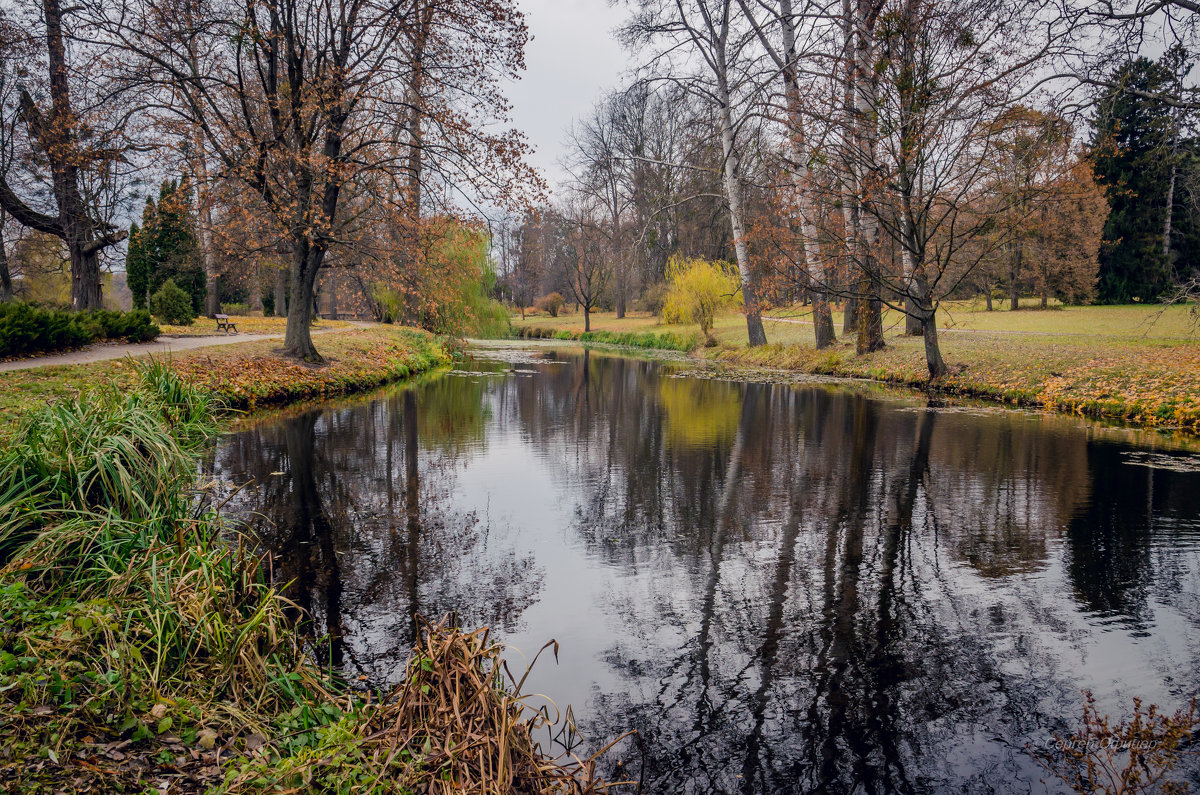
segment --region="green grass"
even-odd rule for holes
[[[673,331],[661,332],[613,331],[580,331],[558,328],[542,328],[525,325],[513,330],[513,335],[519,338],[530,339],[554,339],[568,341],[590,342],[646,349],[656,349],[688,352],[699,346],[700,334],[693,332]]]
[[[272,716],[325,697],[322,673],[307,662],[300,641],[285,619],[285,602],[263,581],[257,557],[247,545],[228,543],[216,513],[196,511],[191,493],[199,454],[216,431],[218,402],[209,391],[186,384],[160,363],[139,367],[133,388],[97,388],[75,400],[34,411],[19,424],[0,456],[0,599],[4,617],[0,645],[0,690],[6,720],[0,730],[5,745],[20,755],[57,762],[68,758],[87,737],[122,736],[154,746],[154,739],[165,734],[195,743],[202,732],[269,731]],[[19,789],[38,785],[10,767]]]
[[[291,613],[297,609],[268,583],[254,542],[195,497],[198,460],[217,431],[222,404],[210,389],[188,382],[160,361],[137,366],[131,384],[90,389],[76,399],[31,411],[14,428],[0,455],[0,748],[0,791],[146,791],[178,773],[215,791],[448,792],[461,784],[474,793],[601,791],[590,766],[546,758],[533,740],[535,732],[560,729],[540,713],[525,711],[519,684],[500,663],[501,648],[482,630],[471,633],[427,625],[406,669],[405,683],[389,694],[364,700],[310,658]]]

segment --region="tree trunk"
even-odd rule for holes
[[[843,315],[843,336],[848,336],[856,333],[858,321],[858,299],[851,297],[844,300]]]
[[[197,135],[196,142],[197,151],[193,168],[194,173],[197,220],[197,240],[206,281],[205,314],[210,318],[221,311],[220,300],[220,274],[213,239],[213,225],[211,207],[203,194],[208,182],[207,162],[202,137]]]
[[[329,312],[332,320],[338,320],[338,272],[335,270],[331,270],[326,288],[329,296]]]
[[[719,77],[721,139],[724,160],[723,179],[734,240],[735,253],[742,287],[749,347],[767,344],[758,299],[757,278],[750,266],[743,212],[740,176],[738,172],[738,158],[735,150],[734,131],[726,76],[722,73]]]
[[[1178,139],[1178,130],[1174,129],[1170,158],[1170,173],[1165,200],[1165,212],[1162,241],[1162,250],[1165,266],[1173,273],[1171,261],[1171,236],[1175,188],[1177,175]]]
[[[947,368],[940,352],[936,323],[934,312],[930,311],[923,322],[923,333],[926,358],[931,381],[936,380],[945,375]]]
[[[792,0],[780,0],[780,18],[783,41],[783,74],[790,132],[788,139],[792,161],[793,184],[796,191],[806,267],[810,285],[809,293],[812,301],[815,347],[819,350],[831,346],[836,340],[828,296],[821,246],[814,220],[815,212],[808,183],[809,173],[803,112],[797,73],[797,61]]]
[[[985,285],[986,311],[990,312],[994,310],[992,292],[992,286],[990,283]]]
[[[324,259],[324,249],[310,245],[307,240],[296,240],[294,245],[291,279],[290,302],[288,307],[284,346],[284,351],[289,355],[306,362],[319,363],[324,361],[311,341],[311,334],[316,278]]]
[[[905,333],[910,336],[921,335],[923,326],[921,311],[917,303],[913,300],[912,293],[915,283],[916,272],[913,254],[908,242],[915,240],[915,230],[909,219],[910,196],[911,184],[906,175],[902,182],[903,206],[901,217],[902,230],[901,253],[904,283],[906,292],[904,303],[905,317]]]
[[[590,332],[590,304],[584,304],[583,309],[585,324],[584,332]]]
[[[856,341],[856,353],[862,355],[880,350],[885,347],[882,325],[882,301],[878,298],[879,288],[877,281],[867,273],[859,282],[859,292],[869,297],[859,303],[858,324],[858,335]]]
[[[287,317],[287,271],[282,267],[275,267],[275,285],[274,290],[275,298],[274,313],[276,317]]]
[[[910,336],[917,336],[923,334],[923,323],[920,308],[909,294],[904,300],[905,320],[905,333]],[[910,294],[914,284],[915,271],[912,253],[906,244],[901,243],[901,255],[905,288]],[[912,233],[908,220],[908,212],[902,212],[901,223],[905,239],[912,239]]]
[[[11,300],[13,296],[11,275],[8,262],[6,246],[6,241],[4,235],[5,215],[2,209],[0,209],[0,302],[6,302]]]
[[[915,286],[919,296],[914,302],[915,307],[920,314],[920,318],[926,359],[931,382],[946,374],[947,368],[940,351],[936,323],[936,307],[932,300],[930,288],[926,280],[918,276]]]
[[[870,0],[858,0],[858,13],[855,23],[856,30],[854,51],[855,55],[854,113],[857,150],[854,170],[859,206],[859,224],[858,249],[860,268],[862,273],[857,291],[860,299],[856,350],[860,355],[882,349],[884,345],[882,326],[882,309],[878,255],[879,221],[869,209],[868,181],[862,177],[876,162],[876,121],[875,58],[871,29],[867,27],[870,15]]]
[[[1010,277],[1009,281],[1010,301],[1010,311],[1017,311],[1019,307],[1020,290],[1019,277],[1023,264],[1023,247],[1018,243],[1014,243],[1014,247],[1010,259]]]

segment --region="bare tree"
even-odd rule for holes
[[[714,109],[722,153],[722,181],[743,295],[749,344],[755,346],[767,343],[761,317],[759,276],[749,257],[742,163],[743,155],[738,138],[743,126],[753,116],[750,109],[759,92],[753,72],[757,65],[750,50],[758,40],[740,26],[736,0],[640,0],[638,13],[625,31],[627,41],[660,45],[651,65],[654,78],[670,82],[706,102]]]
[[[98,4],[92,13],[107,22],[106,33],[139,58],[139,68],[126,74],[129,91],[151,92],[153,111],[201,137],[209,155],[220,164],[221,178],[238,182],[252,191],[290,245],[286,352],[306,361],[320,361],[309,332],[316,278],[332,247],[365,246],[380,265],[398,259],[381,251],[394,243],[415,256],[417,233],[386,235],[377,220],[386,218],[391,228],[416,227],[431,166],[442,175],[452,174],[501,203],[531,174],[521,162],[526,146],[515,131],[485,132],[485,127],[506,111],[497,85],[520,70],[526,34],[522,19],[509,2],[407,0],[399,3],[358,0],[311,3],[301,0],[219,0],[203,4],[185,0],[125,0]]]
[[[0,57],[5,99],[1,126],[9,142],[3,142],[6,156],[0,170],[0,206],[22,225],[62,239],[69,252],[72,278],[71,303],[76,310],[101,307],[101,252],[121,242],[128,235],[107,219],[117,207],[120,178],[128,145],[122,133],[126,121],[115,104],[103,101],[105,80],[96,73],[100,53],[92,46],[73,64],[68,62],[66,25],[76,6],[64,10],[59,0],[44,0],[38,8],[25,6],[23,21],[5,15],[0,21]],[[39,103],[29,87],[19,83],[20,75],[30,74],[28,58],[45,67],[48,103]],[[54,209],[38,206],[37,187],[47,181]],[[39,27],[44,41],[44,58],[32,38]],[[16,149],[10,139],[19,132],[24,135],[24,145]],[[29,172],[24,177],[26,196],[21,194],[19,165]],[[48,175],[39,174],[38,164],[44,162]],[[83,104],[76,91],[86,85]]]
[[[768,25],[758,19],[759,8],[752,7],[749,0],[738,0],[740,8],[753,27],[763,48],[777,69],[784,91],[784,117],[786,128],[786,157],[795,193],[806,268],[813,299],[813,317],[815,344],[818,349],[826,348],[836,340],[825,284],[829,281],[817,224],[813,177],[810,172],[810,163],[817,157],[810,147],[807,131],[809,124],[803,109],[803,96],[806,92],[801,73],[801,55],[797,42],[797,13],[791,0],[780,0],[774,5],[758,2],[779,32],[773,37]],[[811,2],[802,2],[809,13],[818,14],[822,11]]]
[[[598,228],[605,240],[611,274],[612,288],[617,318],[624,318],[630,285],[632,230],[631,217],[633,180],[629,169],[637,167],[637,162],[622,156],[620,137],[622,133],[623,94],[613,94],[601,101],[586,118],[571,131],[572,158],[569,166],[572,176],[571,190],[587,197],[590,202],[602,209],[604,217]]]
[[[602,227],[602,209],[593,198],[582,194],[576,194],[559,213],[562,225],[562,240],[559,255],[565,259],[570,277],[569,290],[584,312],[584,332],[590,331],[591,314],[601,301],[611,281],[612,269],[607,259],[608,252]]]

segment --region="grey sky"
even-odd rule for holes
[[[573,119],[585,114],[604,91],[615,87],[628,63],[628,57],[613,37],[613,31],[628,14],[624,7],[610,7],[606,0],[518,0],[519,7],[525,12],[532,39],[526,51],[527,70],[522,80],[506,92],[512,101],[515,126],[525,132],[536,150],[532,162],[554,188],[564,174],[556,163],[562,156],[566,131]]]

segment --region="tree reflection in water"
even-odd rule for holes
[[[640,773],[649,792],[808,792],[1038,791],[1043,774],[1025,750],[1077,715],[1080,687],[1091,687],[1117,713],[1136,694],[1170,707],[1195,691],[1200,591],[1200,475],[1127,465],[1128,444],[1068,418],[950,409],[824,385],[774,385],[673,377],[672,366],[588,352],[513,356],[369,401],[310,411],[232,435],[216,453],[213,469],[225,482],[255,481],[236,509],[263,514],[255,523],[278,558],[277,578],[296,580],[296,601],[312,614],[332,660],[379,683],[394,681],[411,638],[411,613],[457,611],[464,624],[490,624],[525,649],[554,636],[564,643],[564,664],[534,676],[560,703],[571,702],[584,734],[599,743],[632,727],[641,733],[609,757]]]

